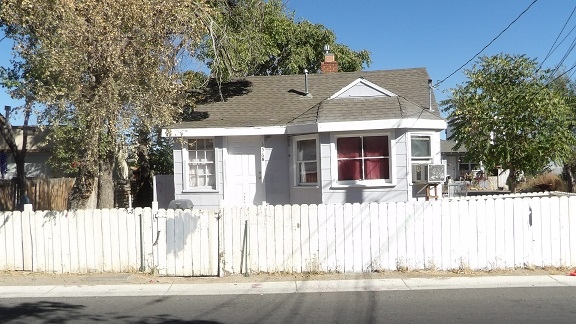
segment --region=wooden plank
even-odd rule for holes
[[[274,213],[274,224],[275,250],[275,259],[274,268],[268,270],[274,272],[285,271],[284,267],[284,240],[283,227],[285,226],[284,221],[284,211],[283,206],[275,206]]]
[[[532,226],[531,224],[530,260],[530,265],[536,267],[543,267],[542,242],[542,222],[540,202],[542,200],[538,197],[530,198],[530,204],[529,208],[531,216]]]
[[[175,275],[178,273],[176,267],[176,246],[177,242],[175,225],[175,214],[174,210],[167,210],[166,217],[166,259],[165,263],[166,267],[166,275]]]
[[[528,265],[527,255],[528,249],[525,245],[526,238],[529,233],[527,232],[528,218],[528,203],[521,198],[514,198],[512,207],[513,211],[512,212],[514,216],[514,267],[517,268],[523,268]]]
[[[33,245],[32,241],[33,231],[32,226],[31,219],[33,212],[29,211],[26,211],[21,214],[22,220],[22,234],[23,270],[28,271],[32,271],[33,259]]]
[[[128,245],[126,253],[127,259],[127,265],[130,271],[138,271],[140,266],[139,259],[139,238],[138,240],[140,229],[139,222],[139,218],[132,210],[123,210],[126,214],[126,218],[127,238]]]
[[[116,272],[121,272],[120,251],[121,237],[119,229],[120,224],[119,218],[119,214],[117,209],[110,209],[108,211],[110,215],[109,221],[110,223],[110,237],[111,241],[110,252],[111,267],[111,271]]]
[[[467,201],[462,200],[451,201],[450,208],[450,222],[451,226],[450,231],[450,260],[451,264],[449,269],[456,270],[460,269],[462,267],[467,267],[467,256],[464,255],[463,251],[468,251],[465,244],[461,239],[461,232],[463,228],[461,226],[461,218],[466,219],[467,213]],[[464,208],[466,210],[459,210]]]
[[[506,224],[505,219],[505,204],[503,199],[499,198],[494,201],[495,227],[495,256],[494,269],[504,269],[506,266],[506,259],[505,238],[506,232],[505,228]]]
[[[290,271],[294,273],[302,273],[303,269],[303,246],[309,249],[307,245],[302,244],[302,225],[305,220],[303,221],[301,217],[301,209],[306,208],[308,205],[292,205],[291,212],[291,221],[292,229],[291,233],[292,251],[292,265]],[[309,239],[309,233],[305,237],[306,241],[310,240]]]
[[[291,205],[283,205],[283,218],[284,222],[283,231],[283,240],[284,246],[283,251],[284,255],[283,260],[284,260],[283,267],[282,271],[292,273],[293,265],[293,257],[294,253],[293,246],[293,239],[294,225],[292,222],[292,210]]]
[[[552,257],[552,223],[550,205],[550,197],[544,197],[540,199],[540,219],[542,226],[542,234],[541,238],[542,246],[542,267],[553,266]]]
[[[570,196],[568,202],[568,209],[569,221],[570,231],[569,238],[570,260],[570,267],[576,267],[576,196]]]
[[[102,222],[102,236],[103,258],[103,271],[108,272],[113,271],[113,267],[112,244],[113,237],[112,235],[110,210],[106,209],[101,210]]]
[[[470,203],[470,214],[473,214],[476,219],[477,225],[477,237],[475,265],[471,265],[472,269],[477,269],[479,270],[488,268],[487,257],[487,221],[485,215],[481,212],[486,209],[486,200],[480,199]]]
[[[496,250],[496,223],[495,200],[493,199],[486,199],[485,202],[485,206],[483,210],[479,210],[478,218],[485,219],[486,225],[486,266],[487,270],[491,270],[496,268],[497,261]]]
[[[425,228],[425,213],[430,205],[431,201],[421,201],[419,202],[410,202],[414,210],[414,220],[413,224],[414,234],[414,252],[415,250],[413,265],[415,269],[426,269],[425,245],[425,241],[424,243],[426,233]]]
[[[45,241],[43,235],[43,220],[44,212],[36,212],[31,214],[31,226],[33,227],[32,236],[32,243],[34,251],[34,259],[32,271],[37,272],[45,272],[46,257],[44,253],[45,251]],[[0,228],[0,241],[2,236]],[[0,215],[0,221],[2,220],[1,213]],[[0,255],[2,252],[1,247],[0,249]],[[0,267],[2,264],[0,260]],[[1,261],[1,255],[0,258]]]
[[[210,271],[209,273],[214,276],[219,275],[219,252],[218,244],[220,229],[219,221],[219,217],[220,217],[218,212],[215,212],[210,215],[208,225],[208,243],[209,241],[208,250],[208,255]]]
[[[178,232],[181,236],[181,247],[176,257],[177,269],[176,271],[182,273],[179,275],[186,276],[201,275],[201,271],[200,266],[202,259],[200,254],[202,249],[199,232],[201,231],[200,219],[201,211],[197,210],[175,210],[175,226],[176,240],[178,240]],[[179,230],[176,228],[178,227],[182,228]]]
[[[397,207],[396,203],[387,203],[387,216],[388,240],[389,245],[388,254],[388,263],[390,270],[399,270],[398,247],[398,240],[399,232],[398,234],[397,215]]]
[[[405,219],[406,247],[406,264],[408,268],[414,270],[418,269],[416,266],[416,248],[415,244],[416,236],[416,210],[415,202],[405,202]]]
[[[451,269],[452,265],[451,256],[451,218],[450,214],[452,202],[448,200],[443,200],[442,203],[441,213],[442,235],[442,252],[441,250],[442,257],[441,270],[447,270]]]
[[[308,243],[309,251],[308,258],[309,262],[307,268],[309,273],[314,273],[322,271],[322,264],[325,264],[326,258],[326,249],[324,244],[324,252],[321,258],[319,236],[320,238],[319,225],[318,205],[313,204],[308,206],[306,213],[302,213],[302,217],[307,217],[308,221],[309,245]],[[326,243],[325,239],[326,231],[323,231],[324,237],[324,243]],[[325,222],[326,218],[324,213],[323,222],[325,227]]]
[[[266,216],[266,205],[261,205],[257,207],[256,216],[255,218],[250,220],[253,225],[250,248],[252,253],[253,258],[252,262],[253,266],[253,271],[258,272],[263,272],[266,261]]]
[[[562,266],[561,259],[561,242],[560,238],[561,234],[560,215],[559,202],[559,197],[551,197],[549,201],[549,206],[551,225],[550,229],[551,231],[550,236],[551,234],[551,266],[558,267]]]
[[[570,254],[570,218],[568,201],[568,197],[564,196],[565,197],[559,197],[559,210],[560,232],[560,263],[562,267],[567,267],[571,265]]]
[[[345,253],[344,220],[344,206],[341,204],[331,204],[327,206],[328,227],[327,225],[328,249],[328,271],[344,272],[345,268]]]
[[[0,224],[3,226],[0,226],[0,269],[8,269],[8,257],[7,259],[8,251],[8,246],[7,242],[8,232],[7,234],[8,227],[7,225],[9,220],[12,218],[12,213],[4,212],[0,211]]]
[[[11,248],[13,252],[11,254],[12,259],[10,263],[11,267],[12,268],[8,270],[23,270],[24,265],[23,258],[24,256],[22,244],[23,237],[22,220],[22,212],[18,211],[13,212],[13,218],[10,223],[12,228],[12,242],[7,242]]]
[[[379,206],[379,204],[375,203],[369,203],[367,208],[368,212],[366,220],[369,226],[368,229],[370,237],[370,262],[368,270],[372,272],[377,271],[382,271],[382,258],[380,238]]]
[[[431,251],[431,255],[426,258],[431,261],[431,264],[428,264],[428,268],[433,270],[438,269],[442,269],[442,201],[432,201],[431,204],[432,210],[428,218],[430,218],[432,222],[431,229],[430,227],[429,231],[432,235]]]
[[[327,272],[330,271],[335,271],[335,266],[331,267],[330,264],[329,256],[334,257],[334,250],[335,224],[332,217],[332,222],[330,222],[326,205],[320,204],[322,205],[317,205],[317,213],[318,235],[318,262],[319,262],[321,271]],[[332,253],[329,252],[331,246]],[[329,231],[330,226],[331,230]]]
[[[133,230],[128,228],[128,215],[126,209],[117,209],[118,221],[119,243],[119,267],[120,271],[125,272],[131,271],[129,253],[131,244],[128,233]]]
[[[407,227],[407,220],[406,203],[400,202],[396,204],[396,225],[398,253],[397,264],[398,264],[397,268],[402,271],[409,270],[408,256],[407,245],[407,237],[406,233]]]
[[[301,267],[300,271],[304,273],[318,272],[318,269],[313,269],[314,265],[315,259],[311,251],[312,250],[311,245],[313,245],[312,240],[312,234],[310,231],[310,222],[311,222],[309,214],[310,206],[306,204],[301,205],[300,212],[300,222],[299,245],[301,253],[300,254],[301,259],[300,260]]]
[[[276,207],[271,205],[267,207],[266,219],[266,241],[265,245],[266,251],[266,259],[267,261],[263,270],[265,272],[270,272],[276,270],[276,241],[282,239],[275,236],[275,231],[276,215],[275,217]]]
[[[337,218],[336,216],[337,225],[342,224],[343,249],[341,252],[341,257],[338,258],[343,261],[343,272],[346,273],[354,272],[354,258],[353,231],[353,214],[352,204],[347,203],[343,205],[343,211],[340,215],[337,210]]]
[[[79,233],[78,213],[74,213],[69,215],[68,219],[68,227],[69,239],[66,243],[69,247],[69,273],[80,273],[80,255],[79,242],[83,237],[81,233]]]
[[[352,249],[352,255],[347,255],[348,258],[352,256],[352,272],[363,272],[363,251],[365,247],[363,246],[362,231],[362,216],[361,205],[355,202],[352,206],[352,213],[348,216],[344,217],[351,217],[352,223],[351,227]]]
[[[154,252],[154,264],[156,268],[152,270],[159,272],[157,273],[164,276],[168,275],[167,266],[167,245],[168,241],[167,224],[167,211],[163,209],[158,210],[157,218],[155,218],[156,226],[157,231],[156,238],[152,244],[152,249]],[[136,253],[137,256],[136,260],[137,260],[136,264],[140,265],[141,260],[140,255],[140,250],[141,249],[137,248]],[[140,227],[139,222],[140,224],[139,218],[135,216],[134,220],[135,224],[133,225]]]

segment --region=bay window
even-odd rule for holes
[[[299,186],[312,185],[318,185],[318,174],[317,151],[317,147],[316,138],[306,138],[298,139],[297,137],[295,146],[296,150],[296,175],[297,179],[295,183]]]
[[[188,139],[188,187],[192,189],[215,189],[215,153],[213,139]]]
[[[336,141],[337,165],[338,181],[386,180],[390,180],[390,164],[389,141],[388,136],[383,135],[377,136],[360,136],[338,137]]]

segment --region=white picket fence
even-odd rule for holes
[[[183,276],[236,274],[246,272],[290,273],[307,272],[357,272],[416,269],[495,269],[533,267],[572,267],[576,265],[576,196],[566,197],[551,197],[451,199],[402,203],[226,207],[218,211],[198,210],[172,211],[144,209],[126,210],[99,210],[71,212],[30,212],[0,213],[0,269],[63,273],[141,271],[157,271],[162,275]]]

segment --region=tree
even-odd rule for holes
[[[22,60],[22,69],[36,72],[36,77],[25,84],[27,92],[34,94],[34,99],[46,107],[42,120],[55,128],[72,127],[77,133],[79,146],[75,148],[78,154],[76,182],[71,197],[71,208],[85,208],[92,193],[98,188],[97,208],[110,208],[113,203],[113,189],[112,176],[115,163],[116,149],[133,126],[148,130],[154,127],[171,124],[183,105],[183,88],[179,78],[179,63],[182,57],[192,55],[208,35],[217,35],[213,19],[217,13],[211,6],[218,1],[195,0],[191,1],[166,0],[162,1],[117,0],[3,0],[0,9],[0,25],[7,36],[15,41],[14,49]],[[64,133],[56,131],[55,135]]]
[[[556,88],[549,85],[552,79],[551,71],[538,69],[538,62],[521,55],[513,55],[501,54],[489,57],[481,57],[471,69],[463,71],[468,80],[464,83],[451,90],[451,97],[441,103],[444,107],[444,111],[449,113],[448,118],[452,133],[449,139],[454,139],[458,148],[463,146],[467,149],[469,158],[483,162],[488,169],[500,166],[510,170],[509,186],[512,191],[516,190],[518,172],[524,172],[530,174],[543,170],[552,162],[561,163],[569,158],[576,141],[574,134],[571,130],[574,118],[565,96]]]
[[[360,70],[371,63],[369,50],[353,51],[348,46],[336,43],[336,36],[333,31],[320,24],[314,24],[305,20],[297,21],[294,16],[294,12],[288,12],[281,0],[264,1],[260,0],[234,0],[224,2],[217,8],[221,13],[221,24],[226,30],[225,37],[216,40],[225,44],[228,50],[227,55],[220,55],[225,59],[213,60],[214,54],[211,47],[205,46],[202,54],[204,58],[209,61],[214,73],[219,73],[223,70],[230,71],[231,76],[296,74],[302,73],[305,68],[311,73],[319,72],[323,56],[324,45],[330,45],[339,63],[339,69],[344,72]],[[224,69],[229,65],[233,69]]]

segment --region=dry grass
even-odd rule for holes
[[[560,175],[557,175],[550,172],[546,172],[532,177],[528,177],[526,181],[518,185],[518,191],[525,192],[557,191],[567,191],[567,185]]]

